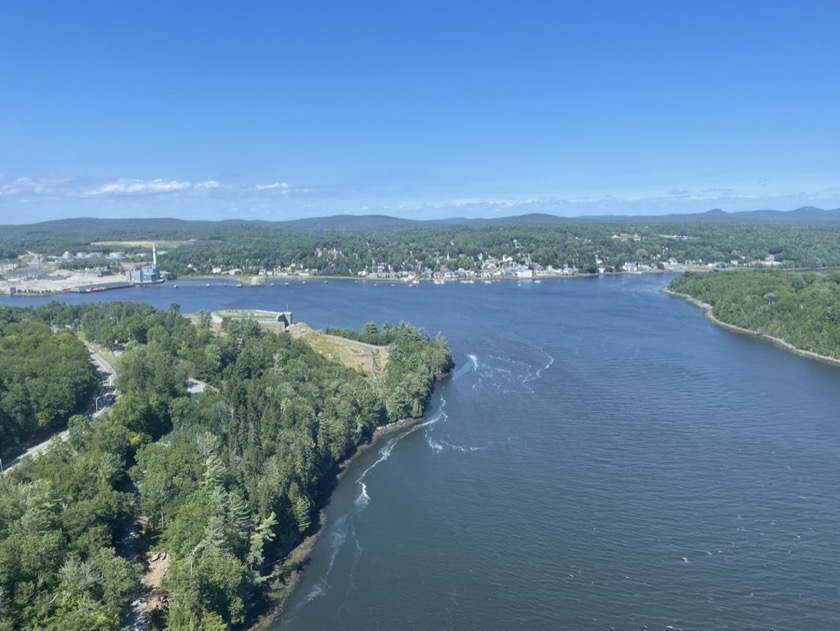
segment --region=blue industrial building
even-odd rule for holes
[[[161,271],[157,264],[156,257],[156,249],[153,243],[152,249],[153,251],[153,260],[152,264],[146,265],[139,269],[129,270],[126,274],[126,281],[132,284],[153,284],[160,283],[164,281]]]

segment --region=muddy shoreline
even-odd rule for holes
[[[782,339],[759,332],[747,329],[721,321],[714,316],[712,305],[703,302],[689,295],[672,291],[666,287],[661,290],[666,295],[684,300],[701,310],[706,318],[718,326],[731,331],[768,341],[774,345],[798,356],[817,361],[830,365],[840,367],[840,360],[831,357],[800,349]]]

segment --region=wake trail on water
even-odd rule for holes
[[[555,358],[546,351],[544,347],[528,343],[541,353],[545,360],[537,365],[508,357],[490,355],[487,360],[480,363],[476,360],[475,371],[478,378],[471,388],[477,392],[485,388],[490,388],[501,394],[509,394],[523,391],[533,395],[534,391],[530,384],[543,378],[543,373],[549,369],[555,362]]]
[[[458,369],[452,376],[451,380],[456,380],[458,379],[468,372],[472,370],[476,370],[478,367],[478,360],[476,356],[472,354],[466,354],[470,361]]]
[[[534,379],[538,379],[542,377],[542,373],[547,370],[552,366],[556,359],[548,353],[543,347],[539,347],[540,352],[548,359],[548,362],[542,367],[537,370],[535,374]]]
[[[433,425],[446,416],[443,411],[446,401],[441,396],[441,406],[437,414],[431,418],[415,425],[406,431],[391,439],[380,449],[377,459],[363,471],[361,475],[356,479],[356,484],[360,486],[360,492],[355,501],[356,507],[360,510],[364,509],[371,500],[367,487],[364,480],[370,471],[389,458],[396,444],[419,429]]]
[[[350,571],[351,582],[356,565],[364,552],[364,548],[357,539],[353,520],[371,501],[367,485],[364,480],[369,473],[380,464],[389,458],[395,446],[407,436],[423,428],[428,428],[433,426],[442,419],[446,419],[446,414],[443,409],[447,401],[441,396],[441,404],[437,414],[430,418],[415,425],[404,432],[388,440],[384,446],[380,448],[377,459],[363,471],[356,481],[361,490],[354,501],[355,510],[340,517],[335,523],[328,537],[330,551],[326,569],[303,599],[295,606],[294,611],[320,597],[325,595],[330,588],[329,579],[334,567],[337,557],[348,538],[352,538],[354,545],[354,557]]]
[[[525,338],[513,331],[513,336],[536,349],[548,360],[547,363],[539,368],[531,375],[529,369],[529,373],[522,382],[524,384],[530,381],[534,381],[538,379],[542,378],[542,373],[550,368],[555,363],[555,358],[545,350],[545,346],[539,345]]]
[[[355,500],[355,504],[357,507],[364,508],[370,502],[370,497],[367,492],[367,485],[363,482],[358,482],[361,486],[361,491],[359,495]]]
[[[445,449],[456,451],[462,453],[468,453],[485,450],[493,444],[492,442],[482,446],[467,446],[457,445],[442,439],[434,439],[434,432],[437,426],[437,422],[441,420],[448,422],[449,418],[448,414],[444,411],[446,401],[442,398],[441,406],[435,418],[435,423],[431,423],[427,424],[424,432],[425,441],[434,453],[439,453]],[[475,362],[477,366],[477,358]]]
[[[326,570],[295,609],[302,607],[313,600],[326,594],[330,587],[328,580],[333,568],[338,554],[342,546],[347,538],[350,526],[346,514],[336,521],[333,529],[329,536],[330,554]]]

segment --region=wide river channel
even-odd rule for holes
[[[613,629],[840,629],[840,369],[789,354],[761,340],[718,329],[687,303],[659,293],[668,277],[642,276],[579,280],[407,286],[400,283],[310,281],[255,288],[189,282],[87,295],[61,295],[64,301],[135,300],[165,308],[176,302],[184,313],[229,308],[290,309],[311,327],[362,327],[367,321],[406,321],[446,336],[458,365],[435,393],[422,423],[382,439],[355,462],[334,493],[324,534],[277,630],[530,629],[608,630]],[[46,304],[51,299],[2,297],[0,304]]]

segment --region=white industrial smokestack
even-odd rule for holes
[[[152,246],[153,252],[153,265],[157,266],[156,253],[156,248],[154,242]]]

